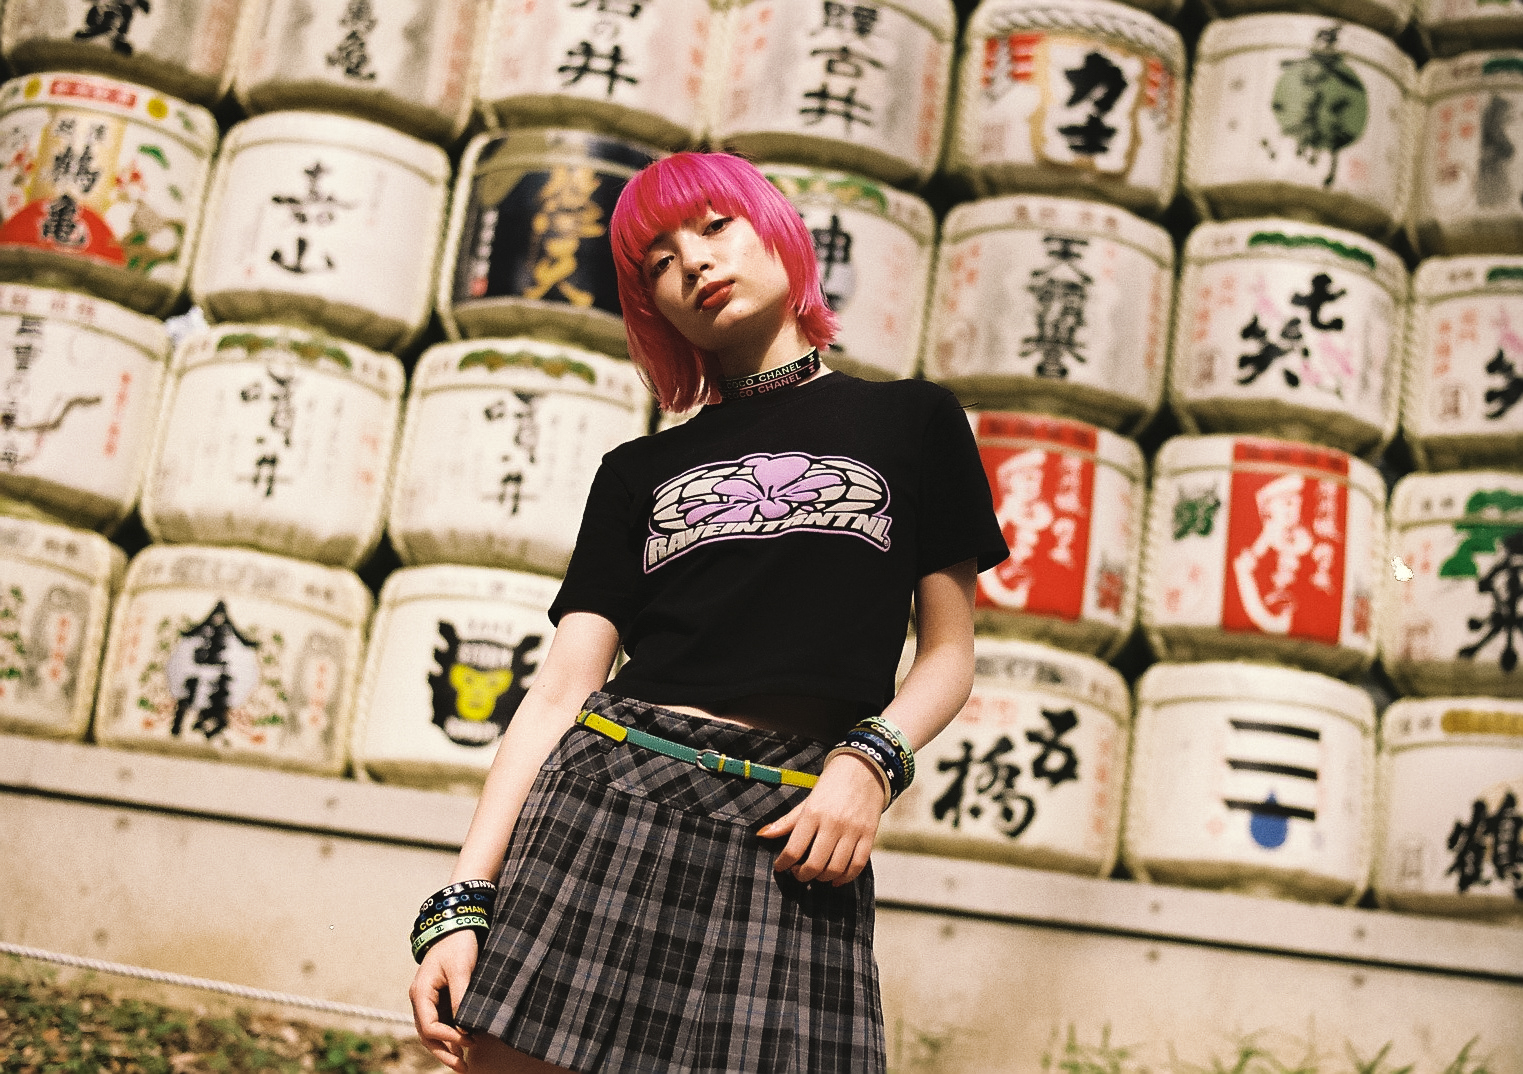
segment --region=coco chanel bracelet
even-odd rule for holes
[[[467,928],[477,931],[482,940],[489,928],[497,887],[489,881],[476,880],[451,885],[437,892],[424,901],[412,930],[410,940],[414,960],[420,963],[430,947],[448,933]]]
[[[885,789],[885,809],[908,787],[913,778],[913,752],[903,733],[889,721],[877,718],[863,721],[851,729],[827,756],[827,761],[838,753],[853,752],[870,762]]]

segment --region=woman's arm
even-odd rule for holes
[[[900,727],[917,751],[927,744],[958,714],[970,695],[973,678],[973,607],[976,579],[976,561],[971,559],[921,578],[916,590],[916,647],[912,665],[898,693],[882,714]],[[856,879],[868,861],[882,811],[883,791],[867,760],[845,752],[830,760],[813,790],[799,806],[757,832],[764,838],[789,838],[774,866],[779,871],[791,871],[800,881],[824,880],[840,886]]]
[[[513,716],[499,746],[449,882],[471,879],[496,880],[517,817],[543,762],[572,723],[587,695],[605,683],[620,641],[611,621],[592,612],[569,612],[563,616],[532,685]],[[465,1035],[441,1018],[441,1005],[448,1016],[468,983],[477,957],[477,937],[471,930],[459,930],[443,937],[427,951],[409,992],[419,1038],[438,1059],[453,1070],[462,1070]]]

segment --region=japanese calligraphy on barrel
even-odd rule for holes
[[[826,300],[839,318],[841,329],[825,358],[829,366],[867,379],[886,380],[912,377],[917,369],[936,225],[930,209],[922,199],[856,175],[766,164],[762,170],[798,210],[810,232]]]
[[[1143,502],[1142,453],[1133,441],[1083,422],[1029,413],[990,411],[969,413],[999,522],[1011,553],[1008,560],[978,577],[974,623],[982,633],[1040,641],[1108,658],[1123,646],[1135,623]]]
[[[724,11],[727,46],[718,65],[710,140],[758,159],[837,168],[901,186],[917,185],[928,179],[937,166],[944,138],[947,96],[956,41],[956,17],[951,0],[737,0]]]
[[[317,333],[275,325],[224,324],[190,334],[176,350],[141,507],[144,526],[155,540],[174,543],[231,544],[352,568],[365,559],[379,541],[404,388],[404,368],[396,357]]]
[[[95,720],[95,739],[103,744],[232,760],[337,775],[345,769],[350,724],[371,596],[354,573],[245,549],[151,545],[133,559],[111,623]]]
[[[150,314],[167,314],[183,291],[200,220],[211,156],[217,144],[217,126],[210,112],[147,87],[93,75],[52,72],[13,78],[0,89],[0,276],[24,283],[82,289]]]
[[[391,0],[387,4],[350,0],[262,0],[245,40],[233,89],[240,103],[251,113],[296,109],[341,112],[382,123],[421,138],[447,143],[461,134],[469,118],[476,75],[489,18],[490,0]]]
[[[1440,470],[1515,466],[1523,454],[1523,351],[1523,257],[1460,257],[1428,259],[1415,272],[1407,345],[1402,422],[1405,439],[1420,468]]]
[[[1382,715],[1378,781],[1379,807],[1373,887],[1381,904],[1395,910],[1461,916],[1481,916],[1523,923],[1523,863],[1519,843],[1523,828],[1523,702],[1468,696],[1396,701]]]
[[[962,204],[950,210],[943,224],[922,365],[926,377],[946,385],[977,406],[1011,406],[1068,416],[1127,433],[1140,425],[1156,410],[1162,394],[1173,281],[1173,243],[1165,230],[1109,204],[1042,196],[1008,196]]]
[[[170,345],[163,323],[86,294],[0,283],[0,492],[39,504],[53,514],[89,528],[111,530],[136,504],[158,416]]]
[[[550,646],[554,629],[546,614],[559,586],[553,577],[487,568],[440,565],[401,569],[393,573],[382,588],[360,690],[352,751],[357,772],[388,782],[477,793],[504,734]]]
[[[1323,443],[1357,454],[1377,449],[1394,436],[1401,386],[1401,332],[1407,293],[1407,273],[1400,258],[1385,247],[1353,232],[1273,218],[1202,224],[1191,233],[1184,248],[1169,386],[1170,401],[1187,432],[1245,432]]]
[[[413,372],[388,524],[389,540],[407,565],[446,563],[522,569],[549,574],[563,573],[574,544],[582,509],[603,453],[647,431],[651,398],[630,362],[546,341],[517,338],[473,340],[436,345],[421,356]]]
[[[0,618],[6,625],[0,632],[0,729],[61,738],[82,738],[89,725],[109,613],[125,567],[125,555],[99,534],[22,518],[0,517]]]
[[[1523,36],[1523,6],[1515,2],[1497,3],[1493,0],[1420,0],[1417,12],[1417,22],[1425,44],[1436,56],[1450,56],[1467,51],[1514,46]]]
[[[55,0],[11,0],[5,8],[0,47],[13,72],[31,72],[51,70],[94,71],[155,87],[161,91],[208,105],[215,104],[225,93],[231,80],[234,47],[245,0],[125,0],[60,3]]]
[[[1424,66],[1420,79],[1421,136],[1416,153],[1416,190],[1408,229],[1414,246],[1429,254],[1523,254],[1523,154],[1517,147],[1523,144],[1523,50],[1466,54],[1450,60],[1435,60]]]
[[[1368,667],[1375,654],[1378,573],[1384,553],[1384,483],[1373,466],[1335,449],[1282,440],[1225,436],[1173,437],[1156,453],[1141,590],[1141,622],[1158,658],[1173,661],[1240,658],[1278,661],[1330,674],[1351,674]]]
[[[295,323],[316,327],[379,350],[404,350],[428,321],[439,236],[444,220],[450,162],[440,148],[370,121],[333,114],[293,111],[257,116],[234,126],[225,140],[208,201],[206,237],[198,250],[191,281],[192,295],[215,320]]]
[[[461,160],[438,280],[438,312],[451,338],[524,334],[564,340],[623,357],[627,352],[608,228],[613,209],[627,179],[658,156],[653,148],[583,131],[530,129],[480,135],[470,141]]]
[[[1390,506],[1390,568],[1385,573],[1387,611],[1380,637],[1381,662],[1402,692],[1427,696],[1473,692],[1502,697],[1523,697],[1523,667],[1519,667],[1523,640],[1523,474],[1494,471],[1467,471],[1444,474],[1409,474],[1394,485]]]
[[[1411,193],[1415,131],[1410,118],[1417,73],[1413,62],[1391,39],[1366,27],[1310,15],[1264,14],[1213,22],[1202,32],[1197,48],[1183,166],[1183,185],[1203,216],[1210,218],[1275,215],[1309,219],[1378,236],[1390,235],[1404,220]]]
[[[1183,107],[1185,52],[1179,32],[1149,14],[1108,0],[982,0],[966,25],[964,58],[956,91],[957,111],[946,167],[967,177],[981,194],[1039,191],[1097,197],[1151,214],[1171,203],[1176,187]]]
[[[477,95],[489,120],[515,127],[589,126],[671,149],[680,149],[699,139],[704,128],[710,67],[721,66],[722,35],[710,0],[598,0],[505,0],[494,5]]]
[[[1148,881],[1221,888],[1317,901],[1356,901],[1367,886],[1371,862],[1375,755],[1374,702],[1361,689],[1323,675],[1290,668],[1231,662],[1153,665],[1139,679],[1121,858],[1136,877]]]
[[[917,779],[884,816],[879,840],[886,847],[956,857],[968,857],[1107,877],[1116,862],[1130,719],[1130,697],[1123,677],[1100,660],[1032,643],[980,637],[975,639],[974,685],[968,702],[938,737],[916,753]]]

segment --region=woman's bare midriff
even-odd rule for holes
[[[764,730],[805,737],[827,742],[836,742],[861,718],[861,707],[847,701],[798,695],[763,694],[728,700],[711,710],[685,705],[667,705],[661,706],[681,713]]]

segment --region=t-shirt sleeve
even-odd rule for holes
[[[547,614],[556,625],[568,611],[591,611],[611,620],[622,638],[637,607],[637,588],[641,577],[639,535],[631,516],[636,506],[626,484],[606,455],[594,478],[584,510],[580,530],[560,589]]]
[[[992,495],[968,417],[950,392],[945,392],[936,404],[927,423],[921,462],[921,509],[917,551],[917,572],[919,578],[975,557],[979,573],[1007,559],[1009,552],[994,512]]]

